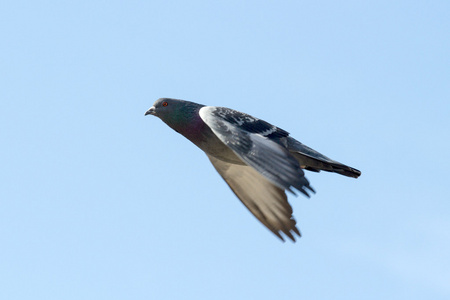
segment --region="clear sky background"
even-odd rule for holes
[[[449,299],[450,295],[450,17],[450,1],[19,1],[0,2],[0,86],[1,97],[0,140],[0,299],[429,299]],[[306,174],[317,193],[311,198],[288,196],[303,237],[296,243],[282,243],[250,214],[229,189],[200,150],[152,116],[144,117],[144,112],[160,97],[180,98],[206,104],[233,108],[259,117],[289,131],[295,138],[332,158],[362,170],[359,180],[328,173]]]

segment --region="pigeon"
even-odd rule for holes
[[[171,128],[185,137],[205,152],[214,167],[235,194],[253,215],[274,234],[284,242],[283,234],[295,243],[295,233],[299,238],[301,234],[297,227],[292,208],[287,199],[286,190],[295,195],[297,191],[308,197],[315,192],[306,177],[303,169],[314,172],[324,171],[337,173],[346,176],[356,178],[362,175],[360,171],[331,159],[314,150],[291,137],[288,132],[265,121],[235,110],[223,107],[208,106],[184,100],[168,98],[159,98],[144,115],[153,115],[159,118]]]

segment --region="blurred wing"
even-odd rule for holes
[[[262,223],[277,236],[284,241],[280,233],[280,230],[293,241],[296,241],[291,231],[301,236],[299,231],[296,226],[296,222],[292,215],[293,211],[287,200],[287,197],[284,191],[269,181],[254,169],[246,165],[240,165],[228,163],[208,155],[211,162],[217,171],[224,179],[235,194],[257,219]]]
[[[288,133],[268,123],[247,115],[230,109],[205,106],[200,109],[199,114],[203,121],[209,126],[216,136],[236,154],[244,162],[281,189],[286,189],[292,192],[291,187],[294,187],[305,195],[309,197],[308,190],[314,191],[305,177],[303,172],[297,160],[290,154],[288,150],[270,138],[286,136]]]

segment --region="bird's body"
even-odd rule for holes
[[[154,115],[158,117],[173,129],[187,138],[205,152],[215,168],[242,202],[269,230],[282,239],[280,231],[295,241],[292,231],[300,236],[295,220],[292,216],[292,209],[287,201],[285,190],[292,192],[296,189],[309,197],[309,193],[314,191],[305,177],[302,169],[318,172],[321,170],[338,173],[347,176],[357,178],[362,172],[330,159],[292,138],[286,131],[250,115],[226,108],[207,106],[187,101],[168,98],[160,98],[154,104],[146,113]]]

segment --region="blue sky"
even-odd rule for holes
[[[449,193],[450,71],[450,3],[446,1],[162,1],[5,1],[0,4],[0,82],[1,88],[0,149],[0,299],[434,299],[450,298],[450,215]],[[174,97],[211,105],[230,107],[264,119],[290,132],[295,138],[330,157],[361,170],[363,175],[357,180],[329,173],[306,174],[317,193],[311,198],[288,196],[303,237],[296,243],[282,243],[266,229],[239,202],[200,150],[155,118],[143,114],[158,97]]]

